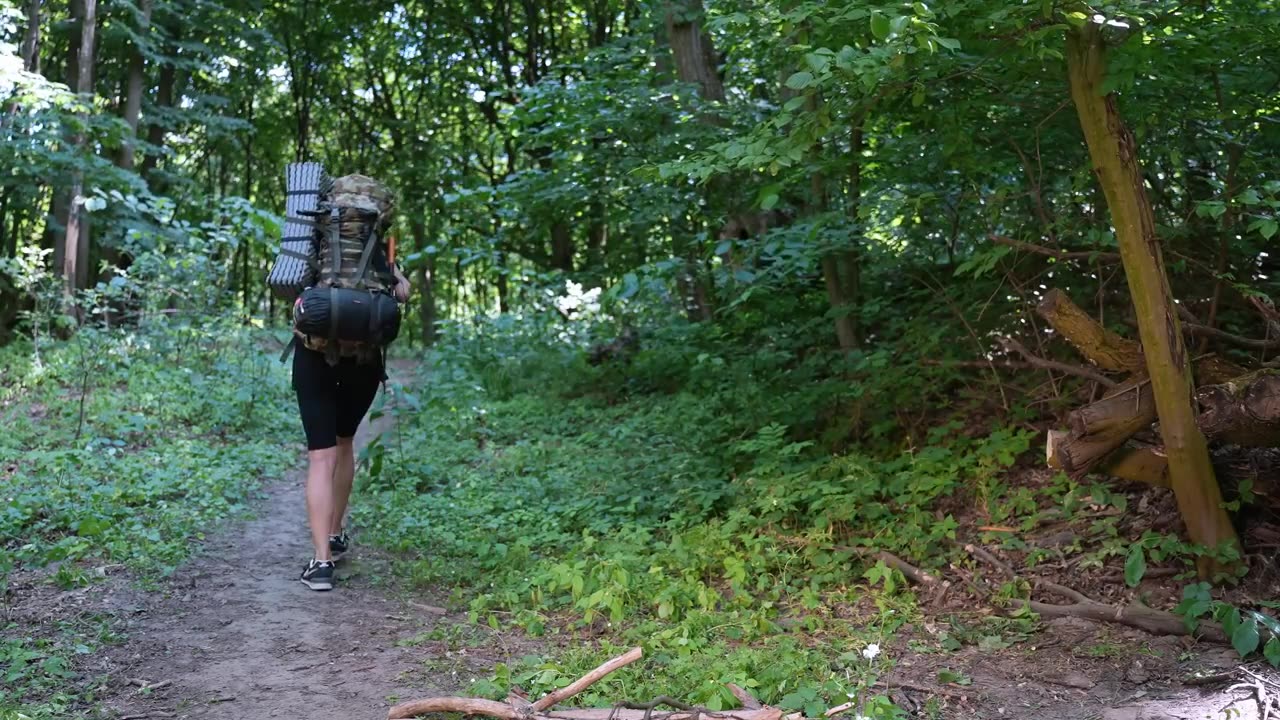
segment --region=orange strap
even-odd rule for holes
[[[387,241],[387,250],[388,260],[391,264],[395,264],[396,254],[396,238],[393,236],[388,236]]]

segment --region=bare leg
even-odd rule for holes
[[[327,561],[331,559],[328,538],[329,530],[335,507],[335,471],[339,456],[339,447],[309,451],[309,465],[306,486],[306,504],[316,560]]]
[[[352,489],[355,470],[353,438],[346,438],[338,437],[337,442],[337,458],[333,478],[333,486],[334,504],[332,518],[328,529],[329,534],[336,535],[340,533],[342,529],[344,516]]]

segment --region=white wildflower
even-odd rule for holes
[[[880,646],[875,643],[871,643],[864,648],[862,652],[863,657],[870,661],[875,659],[880,653]]]

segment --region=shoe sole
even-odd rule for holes
[[[318,591],[328,591],[333,589],[332,581],[327,581],[309,580],[301,577],[300,581],[311,589]]]

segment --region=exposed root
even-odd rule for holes
[[[1194,633],[1188,630],[1182,618],[1171,613],[1136,604],[1124,606],[1106,604],[1092,600],[1077,590],[1052,582],[1036,580],[1035,586],[1072,601],[1068,604],[1059,604],[1013,599],[1014,606],[1027,608],[1045,618],[1072,617],[1101,622],[1114,623],[1136,628],[1158,635],[1193,635],[1200,639],[1218,643],[1227,643],[1228,639],[1219,625],[1202,621]],[[995,567],[1012,578],[1018,578],[1010,568],[983,549],[973,545],[966,545],[965,549],[975,558]]]

